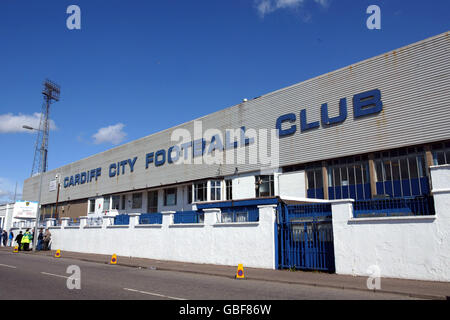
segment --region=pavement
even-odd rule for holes
[[[367,277],[343,275],[332,274],[320,272],[260,269],[258,268],[248,268],[244,266],[245,279],[273,282],[306,285],[318,287],[367,291]],[[136,268],[142,268],[154,270],[175,271],[180,272],[218,276],[229,278],[234,278],[237,271],[237,266],[228,266],[190,263],[118,256],[117,259],[117,265]],[[450,300],[450,282],[441,282],[385,278],[381,278],[381,289],[375,292],[397,294],[417,298],[444,300]],[[111,255],[92,254],[61,251],[61,257],[84,261],[106,264],[110,263]],[[39,251],[37,252],[21,252],[18,254],[27,254],[36,255],[55,256],[56,251]],[[12,251],[14,248],[6,247],[1,247],[0,250],[5,251]]]

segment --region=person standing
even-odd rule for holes
[[[14,234],[12,230],[10,230],[9,237],[9,246],[12,247],[14,240]]]
[[[29,251],[29,247],[31,240],[32,235],[31,234],[29,231],[31,229],[26,229],[26,231],[23,236],[21,242],[23,246],[23,250],[25,251]]]
[[[51,234],[49,230],[50,229],[46,229],[45,234],[43,238],[43,250],[47,251],[48,249],[49,251],[49,243],[51,239]]]
[[[43,231],[43,229],[40,229],[38,237],[38,241],[36,249],[38,251],[42,250],[43,240],[44,236]]]
[[[3,247],[4,245],[6,248],[7,244],[8,234],[6,230],[3,230],[2,239],[3,243]]]
[[[15,241],[16,241],[18,246],[18,250],[21,251],[22,249],[22,241],[23,235],[21,230],[20,233],[16,236]]]

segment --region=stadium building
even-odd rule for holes
[[[167,260],[269,268],[291,268],[321,270],[342,274],[367,275],[369,270],[378,270],[380,276],[423,280],[450,281],[450,59],[450,36],[448,32],[430,38],[250,100],[245,99],[239,104],[58,168],[42,174],[41,217],[52,230],[55,249],[92,253],[109,254]],[[23,197],[27,206],[39,201],[40,176],[34,176],[24,182]],[[16,205],[14,210],[29,213],[27,207]],[[14,226],[24,228],[23,220],[15,219]]]
[[[449,35],[445,33],[428,39],[256,98],[178,126],[151,135],[47,172],[43,178],[42,209],[44,218],[77,217],[111,214],[191,210],[194,203],[278,196],[294,196],[303,198],[332,199],[352,198],[356,200],[386,198],[421,197],[430,196],[429,166],[450,163],[450,120]],[[38,201],[39,176],[24,181],[23,200]],[[49,187],[56,178],[60,184],[60,190]]]

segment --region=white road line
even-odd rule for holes
[[[11,268],[15,268],[14,269],[18,267],[3,264],[0,264],[0,266]]]
[[[170,299],[177,300],[188,300],[186,299],[175,297],[168,296],[155,293],[152,293],[138,290],[126,288],[123,289],[131,292],[135,292],[143,294],[156,296]]]
[[[43,272],[40,273],[42,274],[52,276],[64,278],[66,278],[66,279],[70,277],[59,275],[54,274]]]

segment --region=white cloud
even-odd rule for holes
[[[307,0],[255,0],[256,8],[258,12],[261,16],[264,16],[279,9],[295,9],[301,7]],[[313,1],[323,7],[328,7],[330,0],[315,0]]]
[[[314,0],[315,2],[319,4],[323,7],[328,7],[330,3],[331,0]]]
[[[121,123],[117,123],[119,124],[108,126],[109,127],[100,128],[97,133],[93,135],[95,145],[96,144],[107,143],[111,143],[114,145],[120,144],[125,138],[127,134],[123,131],[123,129],[125,125]]]
[[[11,113],[0,115],[0,133],[17,133],[21,132],[34,133],[36,131],[24,129],[22,125],[26,125],[38,129],[40,123],[41,113],[35,113],[32,115],[21,114],[15,115]],[[55,122],[52,120],[50,120],[50,129],[53,130],[57,129]]]

